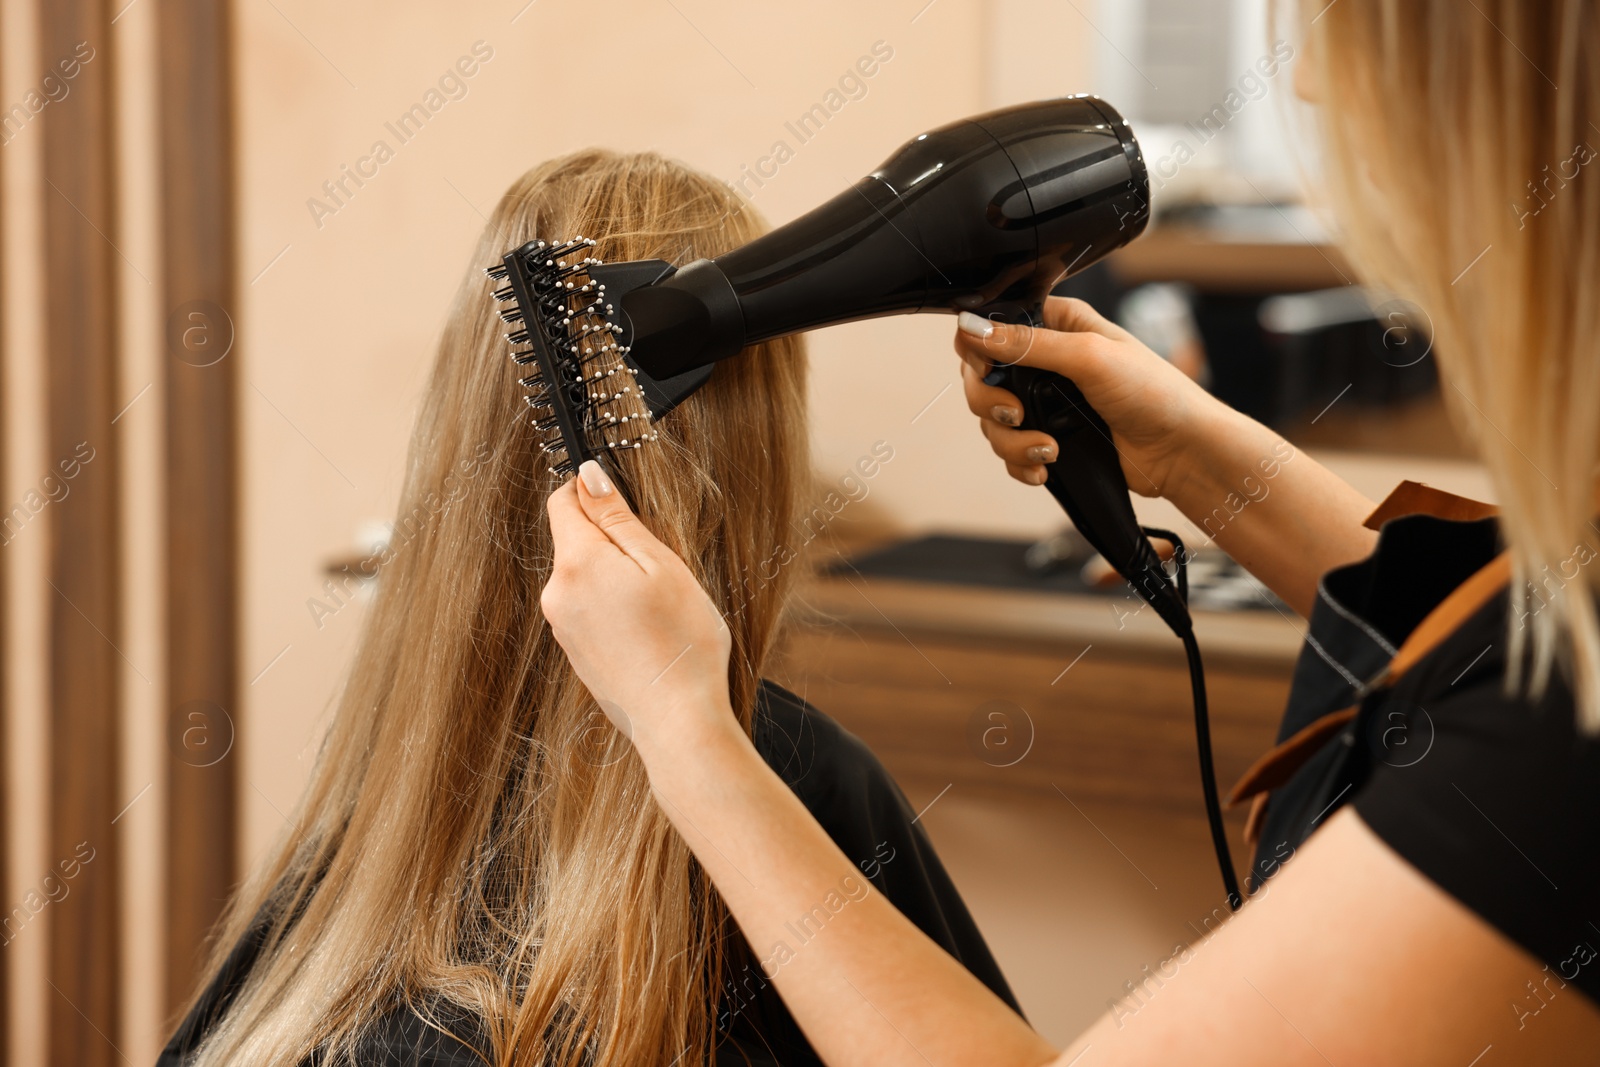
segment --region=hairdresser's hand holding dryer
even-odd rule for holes
[[[1226,407],[1083,303],[1052,299],[1039,331],[962,316],[956,340],[968,403],[1013,478],[1038,485],[1056,452],[1050,437],[1021,429],[1016,397],[982,382],[994,363],[1021,363],[1069,376],[1110,426],[1132,489],[1172,500],[1198,527],[1239,487],[1270,479],[1272,488],[1215,533],[1215,541],[1308,620],[1308,648],[1297,673],[1276,765],[1286,770],[1266,788],[1252,899],[1215,934],[1183,951],[1180,970],[1134,1010],[1111,1012],[1063,1052],[1055,1049],[875,892],[840,907],[824,934],[791,951],[784,925],[837,894],[855,869],[751,746],[732,715],[727,686],[728,630],[686,567],[643,526],[593,462],[549,500],[557,554],[543,609],[576,670],[646,763],[656,798],[714,881],[762,964],[821,1056],[832,1065],[1450,1065],[1600,1062],[1600,745],[1600,641],[1594,609],[1595,481],[1600,444],[1600,313],[1575,280],[1600,278],[1600,186],[1584,175],[1553,189],[1533,223],[1515,200],[1543,162],[1567,158],[1600,119],[1599,15],[1592,4],[1489,3],[1489,14],[1451,0],[1312,3],[1296,81],[1326,102],[1324,156],[1350,252],[1370,279],[1418,298],[1435,321],[1445,395],[1457,394],[1502,502],[1499,512],[1414,486],[1377,506],[1265,427]],[[1400,706],[1426,708],[1433,744],[1421,761],[1372,760],[1362,744],[1317,744]],[[1564,101],[1529,66],[1560,73]]]

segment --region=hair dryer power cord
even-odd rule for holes
[[[1211,743],[1208,705],[1203,666],[1198,644],[1192,628],[1177,633],[1184,645],[1190,676],[1198,757],[1206,812],[1215,853],[1231,910],[1237,910],[1242,904],[1242,897],[1233,864],[1222,815]],[[1188,605],[1187,552],[1181,539],[1173,532],[1151,527],[1140,527],[1147,537],[1168,542],[1173,546],[1179,598]]]

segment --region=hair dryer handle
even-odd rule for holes
[[[1152,605],[1167,625],[1180,635],[1192,629],[1189,613],[1134,514],[1126,481],[1109,427],[1071,380],[1048,371],[1023,366],[1003,365],[994,367],[984,381],[1016,394],[1023,406],[1022,428],[1039,430],[1052,436],[1058,444],[1058,458],[1046,467],[1048,489],[1087,541],[1132,585],[1141,598]]]

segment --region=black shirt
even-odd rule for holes
[[[1015,999],[981,935],[900,789],[864,743],[795,695],[770,682],[761,683],[752,733],[755,747],[872,885],[924,932],[1020,1014]],[[735,929],[729,942],[741,949],[731,953],[716,1023],[725,1040],[717,1047],[716,1064],[818,1065],[822,1064]],[[457,1037],[440,1034],[407,1009],[380,1018],[363,1041],[360,1063],[374,1067],[479,1067],[484,1061],[468,1045],[487,1049],[472,1020],[459,1019],[448,1026]],[[224,1010],[254,961],[265,926],[260,924],[242,940],[161,1055],[157,1067],[178,1067]]]
[[[1253,870],[1258,881],[1274,872],[1299,843],[1339,807],[1349,802],[1374,832],[1421,873],[1593,1000],[1600,1002],[1600,755],[1600,741],[1577,728],[1572,688],[1558,667],[1539,698],[1506,692],[1509,629],[1528,620],[1511,620],[1508,596],[1500,591],[1389,687],[1363,698],[1356,719],[1271,796]],[[1414,515],[1385,524],[1373,556],[1324,576],[1297,669],[1280,741],[1326,713],[1358,702],[1358,686],[1376,677],[1427,612],[1498,553],[1498,529],[1493,518],[1464,523]],[[1591,596],[1584,573],[1546,574],[1531,609],[1554,610],[1555,596]]]

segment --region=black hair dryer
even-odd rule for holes
[[[1045,299],[1058,282],[1139,236],[1149,219],[1148,177],[1139,147],[1126,121],[1103,100],[1081,95],[1006,108],[940,127],[908,141],[874,172],[814,210],[739,249],[676,269],[661,260],[595,265],[589,275],[606,287],[603,300],[655,414],[663,413],[706,380],[713,364],[765,339],[848,321],[900,313],[969,311],[1005,322],[1039,324]],[[1200,654],[1187,607],[1183,548],[1174,534],[1140,528],[1108,427],[1069,379],[1033,368],[998,364],[986,380],[1018,395],[1024,410],[1023,426],[1047,431],[1059,444],[1058,458],[1048,466],[1046,486],[1090,544],[1121,574],[1185,644],[1193,685],[1197,745],[1208,820],[1230,906],[1241,902],[1217,795]],[[1178,554],[1176,583],[1168,575],[1146,532],[1170,540]]]
[[[1139,236],[1148,221],[1148,178],[1139,147],[1126,121],[1102,99],[1078,96],[1014,106],[952,123],[909,140],[875,171],[818,208],[740,248],[675,269],[659,260],[601,265],[590,272],[620,304],[619,332],[657,414],[669,409],[708,377],[711,365],[765,339],[853,320],[901,313],[970,311],[1003,322],[1039,324],[1044,299],[1058,282]],[[1061,447],[1045,484],[1084,536],[1178,632],[1189,629],[1188,614],[1137,522],[1109,431],[1070,380],[1024,367],[998,366],[988,379],[1022,400],[1025,426],[1049,432]]]

